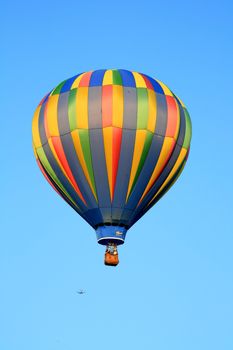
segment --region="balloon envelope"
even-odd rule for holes
[[[163,83],[144,74],[118,69],[120,70],[98,70],[79,74],[62,82],[48,94],[43,99],[36,109],[33,120],[33,145],[38,164],[43,174],[51,185],[75,211],[79,214],[96,230],[98,242],[104,244],[111,242],[122,245],[127,230],[159,200],[178,178],[187,160],[191,137],[191,122],[187,109],[179,98]]]

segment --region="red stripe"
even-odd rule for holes
[[[89,85],[90,80],[92,73],[93,72],[87,72],[86,74],[85,72],[81,79],[79,85],[79,87],[88,87]]]
[[[148,89],[154,90],[154,89],[151,83],[147,77],[145,77],[142,73],[141,75],[143,78],[145,82]]]
[[[64,169],[66,174],[73,186],[76,192],[85,204],[86,206],[86,202],[82,195],[82,194],[74,178],[70,168],[64,152],[60,138],[61,137],[52,137],[51,140],[55,150],[57,156],[61,164]]]
[[[170,137],[174,137],[177,128],[178,118],[178,114],[177,105],[174,98],[171,96],[166,96],[167,106],[167,112],[168,114],[167,119],[167,123],[166,136]]]
[[[113,93],[113,86],[111,85],[107,85],[102,87],[102,123],[103,127],[111,126],[112,124],[112,111],[113,97],[112,99]]]
[[[114,196],[114,195],[116,180],[118,170],[118,166],[120,155],[121,146],[122,136],[122,129],[120,128],[113,128],[113,136],[112,143],[113,141],[112,150],[112,176],[113,194],[113,198]]]

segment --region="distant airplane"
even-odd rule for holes
[[[85,292],[83,289],[82,289],[80,289],[76,292],[81,295],[86,293]]]

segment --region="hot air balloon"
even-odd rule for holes
[[[172,186],[184,168],[189,152],[191,136],[191,121],[185,105],[165,84],[144,74],[121,69],[115,70],[97,70],[79,74],[62,82],[44,97],[36,109],[33,119],[32,128],[34,153],[41,171],[50,184],[75,211],[95,229],[98,243],[106,246],[105,264],[114,266],[119,264],[117,246],[124,243],[127,230],[133,226]]]

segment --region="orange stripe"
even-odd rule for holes
[[[113,85],[113,89],[112,106],[113,111],[112,112],[112,124],[114,127],[118,127],[122,128],[123,124],[123,116],[124,104],[123,87],[118,85]]]
[[[85,73],[83,73],[77,77],[74,81],[71,87],[71,89],[78,88],[81,80]]]
[[[178,107],[176,102],[174,98],[170,96],[166,96],[167,105],[168,109],[167,108],[168,113],[167,122],[166,136],[171,137],[175,137],[176,132],[177,128],[178,118]]]
[[[83,75],[79,84],[79,87],[88,87],[89,85],[90,79],[92,72],[88,72]]]
[[[102,87],[102,123],[103,127],[112,126],[112,103],[113,99],[112,97],[113,93],[113,89],[112,85],[107,85]]]
[[[51,140],[58,158],[67,176],[74,188],[76,192],[85,204],[86,205],[87,205],[85,199],[84,199],[80,190],[73,176],[70,168],[68,163],[62,146],[61,141],[59,137],[52,137]]]

